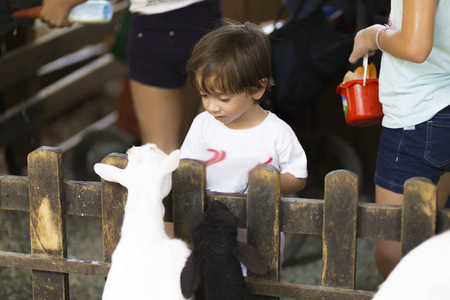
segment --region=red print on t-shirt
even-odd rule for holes
[[[207,151],[213,152],[214,153],[213,157],[207,160],[206,162],[207,166],[217,163],[225,159],[226,155],[226,152],[222,150],[207,149]]]
[[[250,173],[260,165],[261,165],[261,163],[258,163],[257,165],[248,172],[248,175],[250,175]],[[262,163],[263,165],[265,164],[269,164],[273,159],[270,157],[266,162]]]

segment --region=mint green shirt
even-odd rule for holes
[[[380,101],[383,105],[384,118],[381,125],[390,128],[402,128],[418,124],[431,119],[437,112],[450,105],[450,0],[437,0],[433,48],[425,63],[414,63],[396,58],[384,51],[382,58],[379,80],[379,87]],[[395,29],[401,29],[402,17],[402,0],[392,0],[389,24]]]

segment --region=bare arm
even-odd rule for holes
[[[403,5],[402,28],[394,30],[384,30],[380,32],[378,41],[380,46],[383,50],[396,57],[405,60],[420,63],[425,61],[431,51],[433,45],[436,2],[435,0],[403,0]],[[353,51],[349,59],[350,63],[355,63],[368,52],[371,56],[377,48],[376,39],[376,34],[384,26],[376,24],[359,31],[355,37],[355,41]]]
[[[40,18],[43,22],[51,26],[56,27],[67,27],[72,25],[68,20],[68,17],[72,8],[78,5],[87,1],[88,0],[44,0],[43,3]]]
[[[293,194],[299,192],[304,189],[307,179],[305,178],[297,178],[291,174],[289,173],[282,173],[280,176],[281,193],[284,194]]]

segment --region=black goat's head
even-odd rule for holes
[[[237,226],[238,222],[237,219],[221,201],[212,201],[205,213],[196,222],[192,224],[191,231],[192,236],[195,247],[195,251],[206,253],[211,252],[223,254],[226,253],[232,253],[237,241]]]

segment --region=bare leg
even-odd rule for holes
[[[379,272],[385,280],[390,273],[398,263],[401,258],[401,243],[396,241],[377,240],[375,246],[376,246],[375,253],[376,260]],[[380,187],[376,185],[375,193],[375,197],[376,203],[382,204],[386,204],[403,205],[403,194],[399,194]]]
[[[401,259],[401,243],[396,241],[392,241],[376,240],[376,259],[378,268],[383,278],[386,279],[390,273]],[[395,193],[386,189],[376,186],[375,194],[376,196],[376,203],[386,204],[403,205],[403,195],[401,194]],[[441,176],[440,180],[437,185],[438,189],[438,208],[443,208],[450,193],[450,171]]]
[[[182,112],[181,108],[182,94],[181,89],[165,89],[146,85],[130,79],[130,84],[135,110],[141,133],[142,144],[150,143],[154,143],[162,150],[169,153],[178,147],[179,135],[179,130]]]
[[[146,85],[130,79],[131,90],[136,113],[141,133],[141,139],[143,144],[148,143],[153,143],[157,144],[159,148],[168,153],[180,147],[186,133],[189,128],[190,124],[198,111],[200,99],[198,94],[188,81],[183,88],[173,89],[168,89],[155,87]]]
[[[439,181],[437,185],[438,191],[438,208],[441,209],[445,206],[447,200],[450,194],[450,172],[446,172],[441,176]]]

